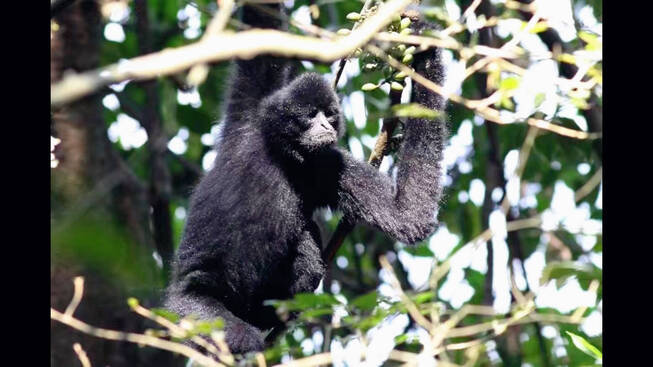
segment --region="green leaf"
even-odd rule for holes
[[[500,100],[500,106],[508,110],[513,110],[514,108],[514,104],[510,98],[506,96],[503,96]]]
[[[331,308],[321,308],[317,309],[313,309],[304,311],[301,314],[301,318],[304,319],[309,319],[327,315],[329,315],[333,314],[333,309]]]
[[[536,108],[538,107],[544,102],[545,98],[545,94],[543,93],[537,93],[535,97],[534,104]]]
[[[404,250],[414,256],[427,257],[432,257],[435,255],[434,254],[426,244],[420,244],[422,245],[408,247],[404,248]]]
[[[378,294],[376,290],[366,294],[355,298],[350,304],[355,307],[362,310],[367,311],[372,310],[376,306]]]
[[[547,22],[542,22],[544,21],[536,23],[529,31],[531,33],[538,33],[546,31],[548,29],[548,25]]]
[[[596,50],[600,50],[602,47],[601,41],[599,39],[597,35],[587,32],[583,31],[579,31],[578,33],[578,37],[587,43],[586,47],[585,48],[590,51]]]
[[[320,294],[306,293],[300,293],[295,296],[293,300],[294,305],[298,309],[321,308],[325,307],[329,307],[338,304],[342,303],[333,296],[333,295],[325,293]]]
[[[213,331],[217,329],[218,330],[222,330],[224,326],[224,321],[220,318],[216,319],[207,321],[197,321],[194,326],[193,332],[204,334],[209,334]]]
[[[162,317],[170,321],[175,323],[179,321],[180,317],[179,315],[168,310],[159,308],[158,308],[151,309],[151,312],[158,316]]]
[[[390,314],[389,310],[385,310],[378,307],[375,312],[370,316],[361,320],[356,326],[362,330],[366,331],[377,325],[382,322],[385,317]]]
[[[407,341],[408,339],[408,335],[406,334],[401,334],[397,336],[394,339],[395,344],[398,345],[403,343]]]
[[[588,342],[587,340],[580,336],[570,332],[566,330],[566,333],[570,336],[573,343],[578,349],[591,356],[599,360],[602,360],[602,352],[597,348]]]
[[[435,296],[435,292],[431,291],[425,291],[427,292],[423,292],[413,295],[411,298],[415,304],[420,304],[431,301]]]
[[[520,79],[517,77],[509,77],[502,80],[501,81],[499,89],[505,91],[513,90],[519,87]]]
[[[540,283],[544,284],[551,280],[556,280],[558,285],[560,285],[568,278],[575,275],[579,280],[586,279],[602,279],[602,273],[601,269],[585,264],[581,264],[569,261],[565,261],[563,262],[556,262],[548,264],[543,270]]]

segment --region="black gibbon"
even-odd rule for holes
[[[167,290],[166,307],[182,316],[193,314],[202,319],[224,318],[227,344],[234,354],[264,349],[263,330],[282,325],[272,307],[262,305],[265,299],[286,299],[300,292],[311,292],[316,289],[325,271],[318,228],[311,218],[316,209],[326,207],[341,211],[350,220],[373,227],[402,242],[413,243],[424,239],[435,230],[435,217],[441,195],[440,164],[447,132],[444,121],[410,118],[404,122],[403,142],[398,154],[398,171],[395,181],[336,145],[344,129],[338,98],[327,81],[320,74],[308,73],[297,76],[295,61],[273,56],[259,56],[250,60],[236,60],[226,104],[226,114],[214,166],[200,182],[192,195],[184,234],[173,265],[173,279]],[[417,72],[441,86],[444,76],[439,49],[430,49],[414,55],[413,67]],[[443,110],[445,103],[442,97],[414,82],[411,101],[432,109]],[[245,5],[242,22],[258,28],[279,28],[279,20]],[[411,26],[419,33],[431,25],[418,21]],[[281,11],[279,5],[266,6],[277,12]]]

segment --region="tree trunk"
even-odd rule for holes
[[[126,305],[127,297],[133,295],[119,281],[110,277],[98,266],[93,267],[79,257],[71,256],[79,248],[92,252],[100,241],[118,228],[125,229],[125,241],[120,243],[128,248],[120,260],[130,267],[139,260],[131,255],[137,252],[153,264],[151,255],[154,248],[149,222],[149,207],[147,191],[113,148],[107,137],[106,125],[102,115],[101,95],[94,94],[52,112],[52,133],[61,140],[54,153],[60,164],[51,171],[51,306],[62,312],[71,300],[73,287],[72,279],[80,274],[85,277],[84,297],[74,316],[95,326],[124,331],[145,331],[143,319],[131,312]],[[102,33],[102,22],[98,1],[77,1],[61,11],[52,19],[58,26],[51,39],[51,82],[58,81],[67,70],[78,72],[98,68]],[[72,348],[73,343],[79,342],[86,351],[93,366],[144,366],[149,365],[172,366],[172,354],[143,349],[131,343],[104,340],[82,334],[56,322],[51,322],[51,366],[76,366],[80,363]],[[152,286],[161,282],[160,268],[141,266],[138,280],[151,287],[139,296],[147,304],[158,289]],[[100,229],[85,237],[75,231],[88,222],[100,224]]]

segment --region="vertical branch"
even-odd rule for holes
[[[487,156],[485,174],[485,182],[486,190],[481,212],[483,228],[489,228],[489,216],[492,210],[493,204],[491,194],[494,189],[498,187],[503,189],[506,183],[503,174],[502,163],[500,157],[500,149],[497,134],[497,126],[484,120],[489,146]],[[487,305],[492,305],[493,299],[492,293],[493,275],[493,266],[494,262],[493,253],[493,245],[491,239],[487,243],[487,273],[485,278],[483,303]],[[485,86],[485,79],[479,75],[476,79],[479,88],[483,93],[487,94]]]
[[[507,198],[506,187],[506,180],[503,173],[503,166],[501,158],[501,149],[498,136],[498,127],[485,119],[484,123],[488,137],[489,149],[486,164],[486,188],[482,211],[482,222],[485,228],[489,228],[489,216],[494,206],[491,195],[494,188],[499,187],[503,188],[505,197]],[[498,350],[504,363],[521,365],[521,357],[520,346],[515,329],[511,331],[498,340]],[[484,298],[483,303],[487,305],[493,305],[493,276],[494,260],[492,239],[487,241],[487,272],[484,284]],[[484,28],[479,31],[479,44],[496,48],[497,43],[493,36],[492,28]],[[482,98],[486,98],[491,95],[488,89],[486,75],[475,72],[474,76]],[[489,18],[494,15],[494,9],[491,3],[485,2],[479,5],[479,12]],[[511,249],[509,258],[513,254],[515,246],[520,246],[517,232],[510,232],[508,242]],[[509,215],[509,206],[502,205],[502,209]],[[528,134],[526,141],[528,142],[532,134]],[[525,164],[521,161],[524,157],[520,156],[520,163]],[[508,205],[507,200],[503,202]]]
[[[488,138],[489,148],[487,155],[485,178],[486,191],[481,213],[484,228],[489,228],[489,215],[493,207],[491,193],[495,187],[505,187],[505,180],[503,173],[500,150],[497,133],[497,126],[491,123],[487,120],[484,120],[484,124]],[[493,300],[492,294],[493,272],[493,266],[494,262],[493,253],[493,246],[491,240],[487,242],[487,272],[484,285],[484,304],[491,305]],[[487,88],[487,81],[484,74],[475,73],[474,75],[481,98],[487,98],[490,94]],[[496,44],[490,28],[484,28],[479,31],[479,43],[486,46],[491,46]],[[493,8],[486,2],[480,6],[480,11],[487,17],[493,16]]]
[[[170,210],[171,182],[171,176],[165,158],[167,151],[167,138],[163,128],[159,112],[160,102],[158,92],[158,84],[156,80],[152,80],[139,83],[145,92],[146,99],[142,114],[143,120],[141,121],[148,134],[148,149],[150,156],[150,204],[152,208],[152,218],[156,248],[163,261],[165,274],[168,275],[170,263],[174,251]],[[152,52],[147,4],[147,0],[135,0],[136,25],[139,54],[144,55]]]

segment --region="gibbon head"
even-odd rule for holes
[[[304,157],[324,148],[335,144],[344,131],[344,123],[337,96],[329,84],[321,75],[314,73],[305,73],[298,77],[284,88],[264,100],[261,107],[260,115],[261,127],[270,144],[275,144],[285,152]]]

